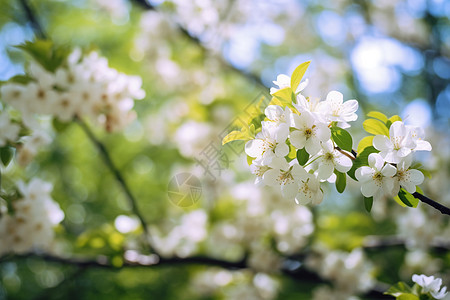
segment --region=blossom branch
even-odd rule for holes
[[[412,194],[414,197],[427,204],[433,207],[439,211],[443,214],[450,215],[450,208],[447,207],[425,196],[417,192],[416,192]]]
[[[130,189],[123,176],[113,162],[109,153],[105,146],[94,134],[85,122],[84,122],[79,118],[74,119],[80,126],[91,141],[97,149],[101,155],[106,165],[110,170],[126,195],[133,212],[138,218],[144,231],[146,241],[152,252],[149,239],[150,235],[148,230],[148,226],[145,220],[138,207],[137,202]]]
[[[35,16],[35,15],[33,11],[27,1],[28,0],[19,0],[20,3],[33,30],[38,37],[44,39],[46,38],[46,35],[40,23]]]

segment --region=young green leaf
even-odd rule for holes
[[[269,104],[270,105],[278,105],[283,107],[288,105],[292,105],[293,90],[291,88],[287,87],[287,88],[282,89],[274,93],[273,96],[274,96]]]
[[[368,119],[363,122],[363,127],[365,131],[371,134],[378,135],[382,135],[389,136],[389,131],[386,125],[380,121],[375,119]]]
[[[373,197],[364,197],[364,204],[366,211],[370,213],[373,205]]]
[[[302,148],[302,149],[297,150],[296,156],[299,164],[302,166],[304,166],[307,162],[309,158],[309,154],[308,153],[305,149],[306,148]]]
[[[345,189],[346,185],[346,175],[347,174],[336,171],[335,170],[336,178],[335,185],[337,190],[339,193],[343,193]]]
[[[0,157],[3,164],[6,168],[8,166],[13,157],[14,152],[12,147],[6,146],[1,148],[0,149]]]
[[[390,287],[384,294],[391,295],[395,297],[397,297],[405,293],[411,293],[412,291],[412,290],[406,283],[402,282],[398,282],[398,283]]]
[[[384,123],[386,123],[388,120],[387,116],[380,112],[376,111],[372,111],[368,113],[367,116],[373,118],[377,119],[383,122]]]
[[[416,198],[404,189],[402,187],[397,195],[398,197],[402,203],[409,207],[417,207],[419,201],[420,200]]]
[[[309,66],[311,61],[308,61],[301,64],[296,68],[292,74],[291,79],[291,87],[292,91],[296,91],[306,71]]]
[[[359,154],[363,152],[365,148],[372,146],[373,146],[373,140],[374,136],[366,136],[368,137],[364,137],[359,143],[357,149],[358,157],[359,155]]]
[[[341,128],[334,126],[332,127],[331,128],[331,132],[333,141],[337,144],[337,146],[344,150],[351,152],[353,143],[351,135],[345,130]]]
[[[70,52],[70,49],[67,47],[58,47],[54,45],[52,41],[38,39],[34,41],[28,41],[16,47],[26,52],[32,56],[38,63],[48,71],[53,72],[59,67],[63,64]]]

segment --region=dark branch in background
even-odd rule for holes
[[[260,77],[256,74],[237,68],[220,56],[214,57],[219,60],[223,65],[237,73],[243,76],[249,80],[255,82],[263,88],[266,89],[267,87],[262,81]],[[205,52],[210,52],[210,50],[203,44],[199,38],[193,35],[181,24],[175,20],[171,19],[171,20],[176,26],[181,33],[187,38],[194,43],[199,47]],[[151,10],[158,12],[160,12],[157,7],[145,0],[131,0],[131,2],[134,2],[144,9]]]
[[[234,270],[252,269],[248,267],[245,257],[243,260],[234,262],[206,257],[197,256],[184,258],[161,258],[154,254],[147,256],[150,262],[146,263],[131,261],[124,261],[121,266],[116,266],[110,263],[107,258],[103,256],[93,259],[66,258],[43,253],[40,254],[32,253],[20,255],[11,255],[0,258],[0,263],[17,259],[41,259],[48,262],[75,266],[83,270],[90,267],[117,271],[126,268],[154,268],[167,266],[203,265],[213,267],[219,267],[233,271]],[[289,268],[287,263],[286,266],[281,268],[281,273],[295,280],[300,280],[317,284],[331,284],[328,280],[322,278],[317,274],[306,269],[301,263],[299,267],[293,268]],[[383,284],[378,284],[375,288],[367,292],[364,296],[373,297],[377,299],[393,299],[393,297],[382,294],[388,288]]]
[[[19,0],[20,3],[22,7],[26,14],[26,16],[31,26],[37,37],[44,39],[46,38],[46,35],[42,27],[36,17],[27,1],[28,0]]]
[[[100,153],[100,154],[108,168],[110,169],[114,176],[126,195],[129,203],[131,207],[134,214],[138,217],[145,234],[145,239],[149,247],[151,248],[149,241],[150,235],[148,231],[148,226],[140,211],[138,207],[137,202],[125,180],[121,173],[115,165],[110,156],[110,155],[105,146],[94,134],[85,122],[78,118],[76,118],[76,123],[77,122]]]

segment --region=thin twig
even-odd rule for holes
[[[233,65],[222,57],[216,56],[216,57],[223,65],[237,73],[243,76],[249,80],[254,82],[261,86],[261,87],[265,89],[268,87],[262,82],[261,77],[257,75],[238,68]],[[199,46],[205,52],[210,52],[210,50],[203,44],[199,38],[193,35],[181,24],[178,21],[171,19],[171,22],[176,25],[179,31],[187,38],[191,41]],[[142,8],[159,12],[158,8],[153,5],[145,0],[132,0],[137,4],[142,7]]]
[[[27,1],[28,0],[19,0],[24,11],[25,11],[27,19],[29,20],[31,26],[37,37],[44,39],[46,38],[46,35],[40,23],[35,16],[32,9],[31,8]]]
[[[149,242],[150,236],[148,229],[148,226],[145,220],[138,207],[137,202],[124,178],[112,160],[110,155],[104,144],[97,138],[85,122],[84,122],[79,118],[75,118],[76,121],[80,126],[97,149],[98,150],[106,165],[110,170],[125,193],[133,212],[138,218],[144,231],[146,241],[151,250],[150,241]]]

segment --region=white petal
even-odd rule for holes
[[[297,94],[303,90],[305,89],[309,82],[309,80],[307,77],[305,80],[301,82],[297,88],[298,89],[294,92]]]
[[[417,146],[413,149],[416,151],[431,151],[432,149],[432,147],[430,143],[426,141],[422,140],[417,140],[416,143]]]
[[[266,185],[273,186],[277,185],[278,184],[276,180],[280,174],[280,170],[276,169],[270,169],[263,174],[263,181]]]
[[[323,142],[324,142],[328,141],[331,137],[331,131],[326,125],[322,124],[317,124],[315,130],[315,134],[318,139]]]
[[[262,140],[260,139],[255,139],[248,141],[245,146],[245,151],[248,156],[253,157],[259,157],[262,155],[264,143],[266,143]]]
[[[407,130],[403,122],[399,121],[396,121],[390,126],[389,133],[390,138],[399,137],[405,137],[407,133]]]
[[[373,145],[375,148],[376,149],[380,151],[389,151],[393,149],[393,146],[389,138],[383,135],[378,135],[374,137],[373,141]]]
[[[400,181],[400,185],[407,191],[412,194],[412,193],[416,192],[416,184],[415,186],[412,182],[408,181]]]
[[[296,195],[298,192],[298,183],[293,181],[290,182],[290,183],[281,186],[281,189],[283,197],[293,199]]]
[[[344,173],[348,172],[351,169],[352,165],[352,160],[346,156],[344,155],[338,155],[334,160],[336,164],[336,166],[335,166],[338,171]]]
[[[407,171],[407,174],[410,180],[413,184],[418,185],[422,184],[424,180],[424,176],[422,172],[418,170],[412,169]]]
[[[306,139],[306,138],[303,132],[296,130],[294,130],[294,131],[290,133],[290,141],[292,145],[298,149],[301,149],[305,147]]]
[[[378,171],[380,171],[383,167],[384,163],[384,159],[382,158],[380,154],[376,153],[371,153],[368,158],[368,163],[370,167]]]
[[[327,179],[333,174],[334,166],[332,163],[321,161],[323,162],[319,165],[318,172],[318,178],[321,180],[325,180]]]
[[[380,187],[373,181],[369,181],[361,185],[361,192],[365,197],[369,197],[373,196]]]
[[[387,177],[391,177],[395,175],[397,171],[397,170],[394,166],[390,164],[386,164],[382,169],[381,172],[383,176]]]
[[[355,171],[355,176],[359,182],[366,182],[370,180],[372,180],[372,175],[373,177],[374,172],[372,168],[366,166],[362,166]]]
[[[294,179],[294,180],[298,180],[298,179],[302,180],[306,179],[308,173],[306,171],[303,167],[297,164],[294,164],[292,167],[291,173]]]
[[[397,152],[397,155],[400,157],[405,157],[411,153],[411,149],[404,147],[400,148]]]
[[[284,113],[283,108],[277,105],[269,105],[265,110],[265,114],[269,120],[278,120],[283,114]]]
[[[275,155],[278,157],[283,157],[289,154],[289,149],[288,145],[284,143],[280,143],[279,145],[278,143],[275,149]]]
[[[313,136],[306,140],[305,147],[306,151],[312,156],[317,154],[320,150],[321,148],[319,139]]]
[[[343,103],[343,94],[337,91],[333,91],[329,92],[326,98],[326,101],[330,101],[335,102],[341,104]]]

